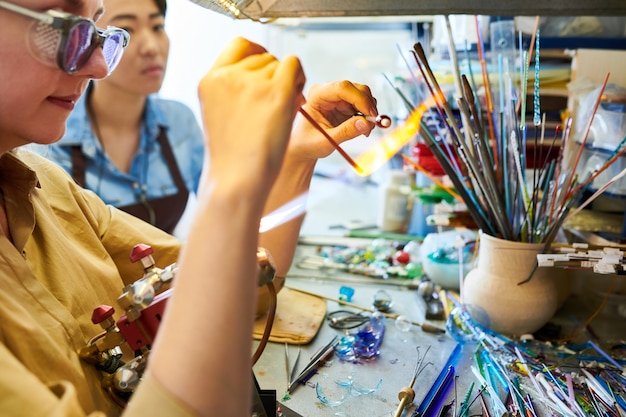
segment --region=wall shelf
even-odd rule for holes
[[[507,16],[582,16],[586,15],[595,16],[615,16],[626,15],[626,0],[598,0],[593,2],[586,0],[554,0],[550,1],[540,0],[511,1],[495,0],[406,0],[381,1],[371,0],[254,0],[244,8],[246,14],[254,18],[263,18],[267,19],[289,17],[390,16],[416,15],[457,14],[472,14]]]

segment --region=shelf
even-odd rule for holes
[[[267,19],[289,17],[373,16],[431,15],[442,14],[472,14],[507,16],[582,16],[586,15],[595,16],[615,16],[626,15],[626,0],[600,0],[593,2],[586,0],[527,0],[523,2],[515,1],[489,0],[472,1],[462,0],[401,0],[387,1],[365,0],[254,0],[252,1],[239,1],[238,4],[244,4],[243,9],[247,15],[257,19]]]

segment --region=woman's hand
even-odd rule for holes
[[[378,112],[376,107],[377,103],[368,86],[344,80],[322,84],[316,84],[310,88],[306,103],[303,108],[338,144],[361,135],[368,136],[376,124],[368,121],[363,117],[354,117],[355,113],[359,112],[365,115],[377,116]],[[316,159],[326,157],[336,149],[307,119],[300,118],[293,132],[289,148],[289,156],[294,158],[307,159]]]
[[[207,144],[211,160],[209,176],[214,180],[225,181],[230,185],[239,187],[246,183],[267,194],[280,169],[296,112],[305,101],[302,92],[306,79],[299,60],[294,57],[287,57],[279,61],[259,45],[242,38],[235,38],[221,54],[212,68],[201,80],[199,90],[203,121],[209,140]]]

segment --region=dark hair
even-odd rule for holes
[[[161,14],[164,16],[166,15],[167,5],[167,1],[165,0],[154,0]]]

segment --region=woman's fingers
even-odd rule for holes
[[[219,68],[225,66],[231,65],[238,62],[247,57],[254,55],[262,54],[267,52],[263,47],[242,37],[237,37],[232,40],[220,54],[214,63],[213,69]]]

